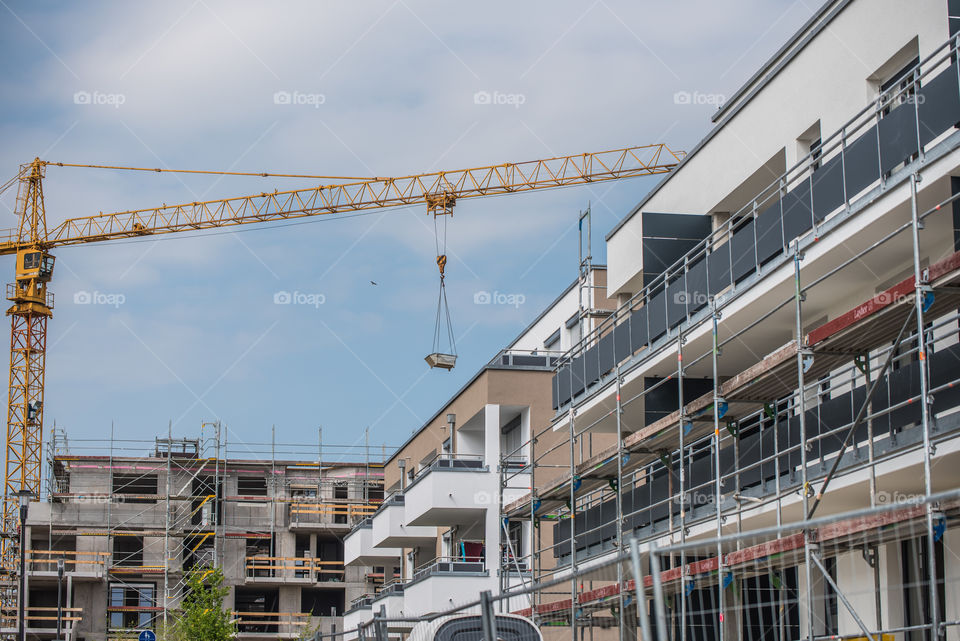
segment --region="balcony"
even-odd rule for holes
[[[238,638],[293,639],[302,638],[303,631],[310,625],[311,613],[279,612],[235,612],[238,628]]]
[[[405,599],[404,592],[406,583],[400,581],[394,581],[386,585],[378,592],[371,605],[371,612],[379,612],[382,606],[388,619],[401,618],[404,616],[405,604]],[[393,623],[388,625],[388,632],[407,632],[412,626],[412,624],[400,623]]]
[[[552,371],[558,361],[564,354],[563,352],[547,350],[528,350],[506,349],[500,352],[487,364],[487,368],[498,369],[537,369],[545,371]]]
[[[399,560],[402,555],[401,548],[379,547],[373,547],[373,531],[372,518],[367,518],[357,524],[344,539],[344,565],[371,566],[387,565],[391,563],[399,564]]]
[[[420,471],[418,475],[405,490],[406,514],[409,524],[415,526],[449,526],[464,523],[472,523],[483,519],[485,510],[494,503],[497,491],[497,477],[491,473],[480,455],[440,454]]]
[[[438,557],[417,568],[412,579],[404,587],[406,609],[416,611],[406,612],[408,616],[439,612],[475,600],[480,591],[497,589],[498,578],[485,569],[485,563],[482,557],[459,557]]]
[[[374,503],[350,501],[345,499],[339,502],[327,502],[323,503],[309,502],[292,502],[289,507],[289,523],[291,528],[306,529],[328,528],[332,526],[341,526],[346,528],[360,520],[371,517],[378,507]]]
[[[657,366],[652,375],[664,377],[677,369],[662,349],[675,341],[678,331],[688,340],[687,355],[705,353],[709,347],[709,323],[712,300],[724,314],[723,321],[729,334],[737,333],[767,309],[759,309],[756,300],[770,305],[793,292],[792,262],[794,253],[808,254],[804,267],[808,272],[816,260],[816,273],[824,275],[909,220],[909,214],[880,199],[886,194],[906,190],[906,182],[914,171],[923,168],[926,197],[939,199],[946,191],[957,135],[954,125],[960,118],[956,40],[950,40],[923,60],[904,85],[890,88],[830,135],[825,135],[817,148],[750,198],[737,198],[746,203],[698,244],[658,273],[648,273],[647,284],[561,358],[553,383],[553,403],[559,423],[570,405],[580,405],[578,423],[591,424],[610,409],[595,400],[603,393],[612,397],[619,376],[628,371],[623,387],[630,387],[629,370]],[[883,282],[909,266],[910,248],[903,240],[899,248],[890,243],[859,273],[852,269],[842,278],[832,278],[830,296],[822,295],[816,307],[805,306],[808,319],[835,315],[853,298],[860,300],[867,278]],[[944,241],[920,259],[935,260],[951,250],[952,230],[946,220],[939,229],[928,228],[926,236]],[[765,354],[783,344],[782,335],[771,332],[750,342],[750,354],[742,355],[741,370],[751,354]],[[791,326],[786,314],[766,318],[763,329]],[[626,399],[642,390],[639,379],[633,388],[620,390]],[[945,191],[930,190],[939,178]],[[729,363],[734,351],[731,345],[723,361]],[[842,251],[828,251],[842,243]]]
[[[343,616],[343,620],[344,638],[348,639],[357,638],[357,627],[372,621],[373,616],[372,604],[377,595],[369,593],[361,596],[353,600]]]
[[[45,638],[56,639],[57,627],[57,607],[45,607],[27,606],[25,614],[27,635],[32,638]],[[74,607],[62,607],[61,633],[64,638],[73,639],[74,629],[83,619],[83,609]],[[3,625],[0,629],[0,633],[11,638],[15,638],[18,631],[16,618],[12,617],[3,617]]]
[[[371,543],[373,548],[393,548],[412,547],[427,543],[436,539],[437,531],[435,527],[425,526],[415,526],[408,523],[405,510],[405,496],[401,494],[395,494],[385,500],[372,519]]]
[[[27,572],[32,580],[48,578],[56,580],[58,573],[58,561],[63,560],[65,573],[75,580],[101,580],[106,574],[106,569],[110,554],[106,552],[66,551],[54,550],[27,550],[25,560]]]
[[[306,557],[288,557],[250,556],[245,559],[245,577],[247,582],[286,583],[315,583],[342,582],[344,578],[344,563],[340,561]]]

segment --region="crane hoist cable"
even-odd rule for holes
[[[447,237],[447,214],[434,214],[435,247],[437,256],[436,261],[439,271],[440,278],[433,344],[433,352],[425,358],[430,366],[443,368],[448,370],[454,367],[457,355],[456,351],[455,340],[445,286],[445,270],[447,263],[446,247]],[[437,222],[442,217],[443,223]]]

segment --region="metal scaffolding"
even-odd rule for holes
[[[275,545],[279,514],[291,524],[323,529],[323,523],[348,525],[369,516],[382,501],[384,446],[336,445],[318,441],[315,457],[310,457],[300,443],[227,443],[227,429],[219,422],[203,423],[198,438],[176,438],[169,427],[166,436],[150,441],[117,437],[112,428],[110,440],[68,439],[63,428],[55,428],[48,443],[46,499],[49,503],[44,550],[31,546],[27,553],[27,574],[49,571],[59,558],[66,560],[69,579],[66,604],[70,606],[74,573],[80,571],[110,582],[110,589],[138,590],[145,581],[156,586],[156,593],[144,593],[137,605],[107,603],[106,626],[110,638],[126,638],[137,631],[165,625],[185,593],[190,569],[238,564],[245,578],[312,576],[315,582],[344,576],[343,560],[282,556]],[[296,637],[312,618],[310,612],[265,613],[236,611],[238,623]],[[269,553],[235,559],[224,556],[225,541],[239,539],[266,541]],[[72,488],[70,475],[88,471],[103,474],[103,488]],[[77,548],[81,537],[99,537],[107,540],[96,553]],[[27,607],[30,625],[44,627],[46,607]],[[263,491],[245,495],[239,479],[263,480]],[[68,633],[84,614],[68,612],[65,629]],[[237,477],[237,489],[227,493],[225,483],[230,473]],[[137,625],[127,625],[132,616]]]
[[[528,523],[527,549],[512,555],[530,578],[512,586],[500,581],[506,599],[525,594],[531,606],[518,612],[533,617],[544,630],[560,625],[576,641],[616,626],[619,640],[635,637],[641,620],[626,618],[632,583],[625,580],[628,539],[650,568],[646,575],[654,606],[638,610],[655,617],[660,639],[706,638],[742,640],[751,612],[732,585],[755,579],[740,573],[745,562],[780,555],[764,565],[779,584],[789,568],[804,620],[793,633],[781,620],[776,639],[829,637],[815,613],[816,589],[829,590],[865,638],[899,631],[884,628],[877,605],[874,620],[863,618],[830,569],[839,555],[859,546],[873,573],[870,589],[881,589],[875,550],[881,541],[923,539],[923,621],[910,627],[939,637],[952,622],[939,608],[945,581],[937,546],[957,504],[938,501],[932,461],[938,447],[958,436],[960,368],[954,366],[960,334],[960,246],[928,229],[951,230],[960,193],[919,189],[927,165],[953,146],[936,147],[955,132],[916,132],[918,150],[863,190],[847,193],[829,215],[815,215],[798,238],[787,235],[786,200],[831,161],[843,177],[852,142],[886,116],[891,104],[918,112],[920,100],[908,100],[942,73],[956,73],[958,40],[953,39],[923,60],[911,81],[890,89],[734,214],[709,237],[586,334],[556,366],[576,369],[604,341],[631,341],[608,368],[563,379],[572,388],[550,425],[531,428],[530,439],[501,457],[501,491],[529,486],[529,494],[516,501],[500,501],[502,522],[518,520]],[[878,470],[907,459],[918,461],[923,481],[898,519],[888,520],[892,488],[881,489]],[[828,260],[819,243],[872,207],[884,209],[890,222],[844,254],[836,247]],[[855,516],[818,530],[824,504],[832,514],[850,502],[874,511],[870,538]],[[773,205],[780,214],[775,231],[782,240],[777,255],[760,256],[757,226]],[[671,323],[669,301],[664,322],[651,320],[658,295],[684,291],[682,320]],[[752,268],[737,274],[734,236],[753,228]],[[690,301],[685,286],[701,263],[708,269],[709,300]],[[713,289],[709,258],[725,247],[724,286]],[[887,269],[900,263],[910,275],[890,283],[881,281],[870,265]],[[676,394],[676,410],[650,418],[653,399]],[[903,186],[910,190],[905,205],[876,203]],[[640,309],[647,320],[639,342],[630,315]],[[876,524],[910,523],[891,540]],[[855,497],[846,486],[865,474],[868,491]],[[529,457],[524,469],[509,468],[505,462],[518,456]],[[606,575],[590,570],[616,556]],[[745,307],[738,301],[757,290],[765,292]],[[676,370],[665,372],[668,354],[676,354]],[[697,623],[706,610],[717,616],[709,623]],[[601,437],[613,439],[595,450]]]

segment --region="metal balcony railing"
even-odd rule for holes
[[[433,575],[477,574],[485,571],[484,556],[444,556],[435,558],[415,569],[413,577],[414,581]]]
[[[513,367],[529,369],[534,368],[541,368],[545,370],[552,370],[561,356],[565,353],[557,350],[532,350],[504,349],[488,362],[487,367],[498,368],[506,368]]]
[[[598,382],[620,362],[658,346],[671,330],[703,320],[709,311],[710,301],[723,294],[723,302],[752,285],[748,277],[776,268],[798,238],[818,239],[822,223],[839,212],[849,211],[853,201],[875,187],[885,185],[915,158],[921,158],[960,121],[957,105],[960,36],[954,36],[919,62],[905,82],[884,92],[789,169],[750,199],[707,237],[652,280],[567,351],[557,362],[554,380],[554,406],[558,411]]]

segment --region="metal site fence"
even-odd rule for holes
[[[920,641],[956,637],[960,616],[960,530],[955,529],[960,513],[960,489],[929,495],[890,492],[883,505],[739,533],[734,522],[690,529],[684,543],[671,542],[669,537],[643,544],[631,537],[621,549],[544,581],[523,583],[498,596],[486,591],[443,610],[415,616],[391,612],[374,599],[369,617],[354,627],[338,631],[317,630],[312,639],[383,641],[393,638],[428,639],[448,618],[470,615],[475,639],[585,640],[774,641],[857,639]],[[519,632],[510,621],[517,615],[531,620],[539,634]],[[429,604],[405,603],[405,612]]]

